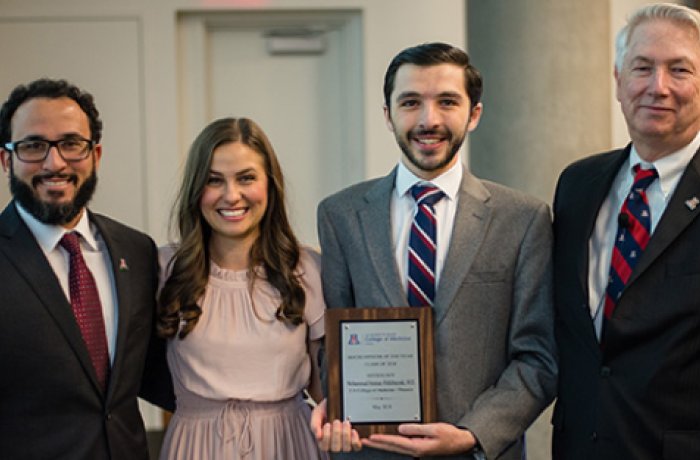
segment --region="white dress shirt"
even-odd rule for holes
[[[69,275],[69,253],[59,243],[64,234],[70,231],[76,231],[83,237],[79,239],[84,259],[95,280],[102,308],[110,360],[113,364],[116,337],[116,330],[118,318],[116,288],[113,272],[111,268],[111,260],[105,243],[96,227],[90,223],[86,210],[73,230],[69,230],[57,225],[51,225],[40,222],[20,205],[16,202],[16,207],[20,216],[34,236],[49,262],[70,304]]]
[[[407,291],[408,283],[408,247],[412,222],[418,208],[410,190],[416,183],[432,184],[445,193],[444,197],[434,205],[436,215],[437,229],[435,276],[436,293],[438,288],[441,273],[448,251],[457,207],[458,193],[462,177],[462,164],[458,154],[457,162],[446,172],[430,181],[426,181],[417,177],[400,161],[398,165],[394,189],[391,200],[391,220],[395,257],[401,278]]]
[[[408,288],[408,246],[413,218],[419,209],[411,193],[411,188],[418,183],[436,186],[446,195],[434,205],[437,224],[435,279],[436,295],[438,291],[440,276],[448,253],[458,202],[458,194],[463,174],[461,157],[458,153],[456,163],[448,170],[441,175],[429,181],[417,177],[400,161],[398,165],[393,194],[391,200],[391,221],[396,263],[406,292]],[[485,460],[485,454],[479,448],[471,453],[473,460]]]
[[[610,190],[599,211],[593,232],[589,241],[589,271],[588,275],[589,295],[589,307],[598,339],[600,339],[603,321],[603,307],[615,238],[618,228],[618,215],[633,183],[634,176],[633,167],[639,163],[643,169],[656,168],[659,177],[651,183],[646,192],[649,203],[651,218],[650,234],[652,235],[687,166],[700,147],[700,132],[693,141],[683,148],[652,163],[645,162],[639,156],[633,144],[629,157],[623,164],[613,182]]]

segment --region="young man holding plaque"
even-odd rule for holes
[[[476,128],[482,111],[480,74],[463,51],[444,43],[429,43],[405,49],[394,58],[384,75],[385,119],[402,152],[398,166],[387,176],[357,184],[322,201],[317,212],[321,247],[324,295],[329,308],[356,307],[387,307],[432,305],[434,320],[437,423],[399,425],[399,435],[373,434],[362,440],[348,422],[327,421],[325,401],[315,409],[311,423],[322,448],[334,452],[351,452],[338,457],[364,459],[430,458],[458,454],[461,458],[522,459],[524,431],[554,397],[557,370],[553,334],[553,312],[551,294],[551,230],[549,209],[545,204],[519,192],[474,177],[462,164],[458,151],[468,133]]]

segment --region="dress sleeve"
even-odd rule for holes
[[[323,298],[322,286],[320,274],[320,254],[312,248],[304,247],[301,251],[301,258],[302,278],[306,294],[306,301],[304,313],[305,320],[309,327],[309,339],[314,340],[320,339],[325,335],[324,316],[326,307]]]

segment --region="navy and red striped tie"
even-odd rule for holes
[[[655,169],[641,169],[639,165],[635,165],[633,169],[635,175],[632,187],[622,207],[618,221],[618,229],[612,255],[610,271],[604,306],[604,315],[606,319],[610,318],[628,280],[633,270],[647,245],[650,238],[651,216],[646,190],[653,181],[659,176]]]
[[[417,211],[414,217],[410,233],[408,253],[409,264],[408,271],[408,300],[410,306],[432,306],[435,296],[435,271],[437,232],[437,225],[434,206],[445,194],[436,187],[424,185],[415,185],[410,189],[417,206]]]

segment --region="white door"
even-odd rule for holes
[[[351,12],[331,13],[235,13],[192,14],[181,17],[180,26],[183,128],[187,138],[180,138],[185,151],[196,135],[209,121],[226,116],[251,118],[261,125],[273,144],[285,174],[289,217],[301,243],[316,246],[316,206],[322,198],[363,178],[362,81],[360,14]],[[325,44],[324,51],[304,54],[270,54],[267,47],[270,34],[283,36],[276,42],[283,47],[294,45],[300,34],[308,34],[311,41],[320,40]]]

